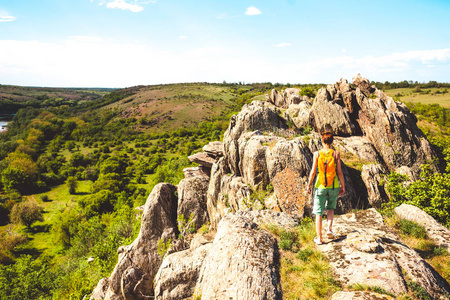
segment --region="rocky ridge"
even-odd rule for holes
[[[406,279],[414,281],[434,297],[445,299],[450,294],[448,284],[412,250],[400,242],[398,237],[387,228],[375,210],[365,210],[359,214],[349,213],[353,208],[379,207],[388,197],[381,182],[384,174],[396,170],[409,174],[412,179],[418,176],[420,165],[431,160],[435,155],[426,139],[416,125],[416,119],[403,104],[395,101],[371,85],[368,80],[357,75],[351,84],[342,79],[319,90],[314,101],[299,95],[299,89],[289,89],[279,92],[274,90],[267,96],[267,102],[254,101],[243,107],[240,113],[232,117],[222,142],[212,142],[204,147],[204,152],[188,157],[200,167],[184,169],[185,177],[177,186],[163,183],[155,186],[144,207],[140,235],[131,245],[119,247],[119,262],[110,277],[102,279],[92,294],[91,299],[182,299],[193,297],[204,299],[283,299],[279,271],[279,252],[276,240],[268,233],[261,229],[261,225],[276,224],[284,228],[295,227],[304,216],[311,216],[312,197],[306,194],[306,183],[314,152],[321,147],[319,132],[326,125],[331,125],[336,136],[335,146],[341,153],[341,157],[348,157],[363,164],[360,170],[343,164],[347,192],[338,199],[337,213],[345,215],[336,217],[337,239],[318,247],[329,259],[338,280],[345,286],[359,283],[382,287],[396,295],[407,291]],[[183,214],[187,220],[192,212],[196,229],[209,222],[211,231],[216,233],[214,239],[196,235],[189,246],[177,242],[177,216]],[[332,299],[369,299],[371,292],[360,292],[356,295],[340,292]],[[172,246],[162,259],[157,252],[157,241],[173,240]]]

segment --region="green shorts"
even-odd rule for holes
[[[332,188],[328,189],[315,189],[314,201],[313,210],[313,214],[318,215],[323,215],[325,206],[327,210],[335,210],[336,208],[337,202],[337,198],[339,194],[339,188],[330,189]]]

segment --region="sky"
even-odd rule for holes
[[[400,81],[405,80],[450,82],[450,0],[380,0],[376,1],[308,0],[64,0],[0,0],[0,84],[28,86],[67,87],[110,87],[117,88],[141,85],[189,82],[212,82],[333,83],[342,78],[350,80],[357,74],[374,81]]]

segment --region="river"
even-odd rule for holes
[[[6,131],[6,125],[11,121],[15,114],[7,113],[0,113],[0,132]]]

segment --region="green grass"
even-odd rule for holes
[[[415,103],[420,102],[423,104],[438,104],[446,108],[450,108],[450,93],[440,94],[435,94],[438,90],[442,92],[445,89],[441,88],[434,88],[422,89],[423,92],[430,90],[429,94],[415,92],[413,88],[401,88],[397,89],[393,89],[387,90],[384,92],[389,96],[393,97],[399,94],[404,96],[398,97],[398,100],[404,103],[411,102]]]
[[[319,251],[315,247],[313,240],[315,233],[315,226],[313,222],[304,222],[302,225],[292,230],[286,230],[280,227],[272,225],[263,226],[264,229],[272,233],[279,240],[280,252],[281,255],[280,260],[281,264],[280,269],[281,281],[284,299],[329,299],[333,293],[342,289],[339,283],[332,277],[331,268],[325,256]]]

